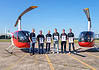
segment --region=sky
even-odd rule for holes
[[[90,12],[90,14],[92,25],[92,31],[96,32],[94,33],[99,33],[99,0],[4,0],[0,1],[0,34],[4,34],[5,32],[5,28],[11,32],[15,32],[17,29],[17,27],[14,27],[14,23],[15,24],[18,17],[24,10],[31,6],[37,6],[39,7],[27,13],[23,16],[22,17],[21,23],[22,25],[22,30],[26,30],[31,32],[33,27],[35,30],[37,35],[39,32],[39,30],[42,30],[44,35],[45,34],[49,31],[47,30],[51,30],[51,33],[53,33],[55,28],[57,28],[58,31],[61,35],[63,27],[66,31],[67,34],[69,32],[69,28],[72,28],[72,30],[75,35],[75,37],[78,37],[80,33],[80,32],[88,30],[88,21],[84,12],[83,11],[84,8],[89,8]]]

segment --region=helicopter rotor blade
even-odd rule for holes
[[[90,17],[89,8],[84,8],[86,9],[83,9],[87,17],[88,21],[91,21]]]
[[[30,7],[25,10],[25,11],[21,13],[17,20],[15,25],[14,26],[16,27],[18,23],[19,19],[21,19],[22,16],[26,13],[32,10],[33,9],[37,8],[39,6],[30,6]]]

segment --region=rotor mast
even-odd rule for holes
[[[19,19],[18,22],[18,31],[21,31],[21,19]]]
[[[88,31],[91,31],[91,20],[88,20]]]

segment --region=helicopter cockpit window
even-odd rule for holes
[[[14,38],[17,39],[17,33],[18,32],[14,33]]]
[[[29,42],[29,32],[27,31],[19,31],[18,34],[18,38],[19,42]]]
[[[79,39],[80,43],[82,41],[86,42],[90,42],[94,40],[94,33],[92,32],[82,32],[80,35]]]

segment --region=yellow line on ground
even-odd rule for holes
[[[51,70],[54,70],[53,64],[51,62],[47,54],[45,54],[47,60]]]
[[[8,66],[5,70],[10,70],[22,60],[27,54],[26,52],[23,56],[14,63]]]
[[[92,70],[97,70],[95,68],[82,61],[75,57],[69,54],[68,55],[70,56],[74,59],[86,66]]]
[[[99,56],[94,55],[89,53],[85,53],[87,54],[94,57],[99,58]]]

